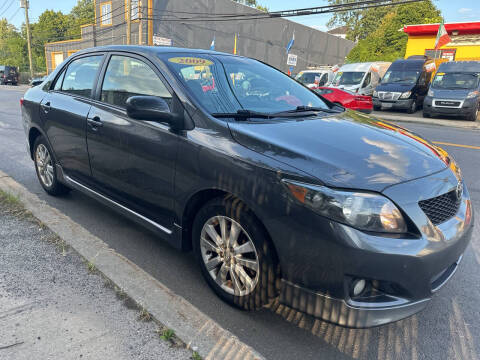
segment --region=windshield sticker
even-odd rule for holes
[[[206,59],[201,58],[189,57],[176,57],[172,58],[169,58],[168,61],[172,63],[197,66],[199,65],[203,65],[205,66],[214,64],[213,63],[213,62]]]

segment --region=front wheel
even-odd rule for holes
[[[39,136],[34,143],[34,160],[37,176],[41,185],[48,194],[56,196],[68,193],[71,190],[57,180],[56,173],[55,162],[52,153],[48,144],[43,136]]]
[[[417,105],[416,100],[413,100],[412,104],[411,105],[407,111],[407,113],[411,114],[415,113],[417,109]]]
[[[203,207],[196,216],[193,226],[193,233],[194,251],[201,268],[204,277],[209,285],[220,298],[232,305],[247,310],[255,310],[270,303],[278,294],[280,276],[278,262],[269,241],[264,229],[250,210],[240,200],[230,197],[213,199]]]
[[[467,118],[467,120],[472,121],[476,121],[478,119],[479,109],[480,105],[478,105],[471,113]]]

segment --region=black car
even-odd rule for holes
[[[440,65],[426,97],[424,101],[423,116],[428,117],[439,115],[458,116],[463,117],[471,121],[476,121],[478,117],[480,105],[480,61],[457,61],[455,62],[447,62]]]
[[[0,85],[4,85],[8,84],[17,85],[19,76],[18,73],[17,68],[13,66],[10,66],[0,65]]]
[[[372,98],[375,110],[392,109],[398,109],[405,110],[409,113],[413,113],[422,106],[424,98],[427,94],[433,71],[435,70],[435,64],[434,60],[423,56],[412,56],[407,59],[400,59],[392,63],[374,92]]]
[[[46,76],[42,76],[44,77],[40,77],[34,78],[32,79],[29,84],[31,87],[35,87],[36,86],[41,85],[46,78]]]
[[[422,309],[433,295],[455,272],[471,236],[473,217],[471,201],[456,163],[446,152],[404,129],[334,105],[279,71],[253,59],[204,50],[127,46],[108,46],[82,51],[67,59],[40,86],[29,89],[22,100],[23,121],[30,153],[41,184],[48,194],[60,195],[74,189],[84,192],[152,230],[178,249],[194,251],[206,281],[223,300],[244,309],[257,309],[279,297],[280,301],[296,309],[344,326],[363,327],[379,325],[406,317]]]

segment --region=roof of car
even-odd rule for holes
[[[438,71],[441,72],[480,72],[480,61],[453,61],[451,62],[447,62],[440,64]]]
[[[367,71],[374,65],[389,64],[391,63],[385,62],[364,62],[362,63],[353,63],[342,65],[339,71],[339,72],[352,71]]]
[[[85,49],[78,52],[74,55],[83,54],[92,52],[111,51],[131,52],[134,53],[148,55],[154,54],[175,53],[197,54],[220,55],[225,55],[236,56],[231,54],[209,50],[203,49],[198,49],[182,48],[166,46],[149,46],[127,45],[110,45],[106,46],[101,46]]]

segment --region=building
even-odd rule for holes
[[[407,58],[412,55],[427,55],[433,58],[441,58],[451,60],[480,60],[480,22],[461,22],[459,23],[446,23],[445,27],[451,39],[449,43],[437,50],[434,50],[435,42],[439,27],[439,24],[433,24],[411,25],[404,26],[403,31],[408,35],[408,39],[405,57]]]
[[[348,26],[341,26],[327,31],[327,33],[341,38],[344,39],[346,39],[347,34],[348,30]]]
[[[288,71],[286,47],[294,35],[295,41],[290,53],[297,55],[297,69],[301,70],[311,66],[343,63],[346,56],[353,47],[355,43],[282,18],[254,18],[265,14],[259,10],[228,0],[131,0],[132,8],[131,44],[155,45],[210,49],[213,40],[217,51],[232,53],[234,49],[235,37],[237,54],[255,58],[268,63],[284,71]],[[96,0],[95,5],[95,24],[82,25],[80,39],[52,42],[45,45],[47,72],[50,72],[68,56],[81,49],[97,46],[115,44],[126,44],[126,0]],[[248,19],[234,20],[228,18],[233,14],[252,16]]]

